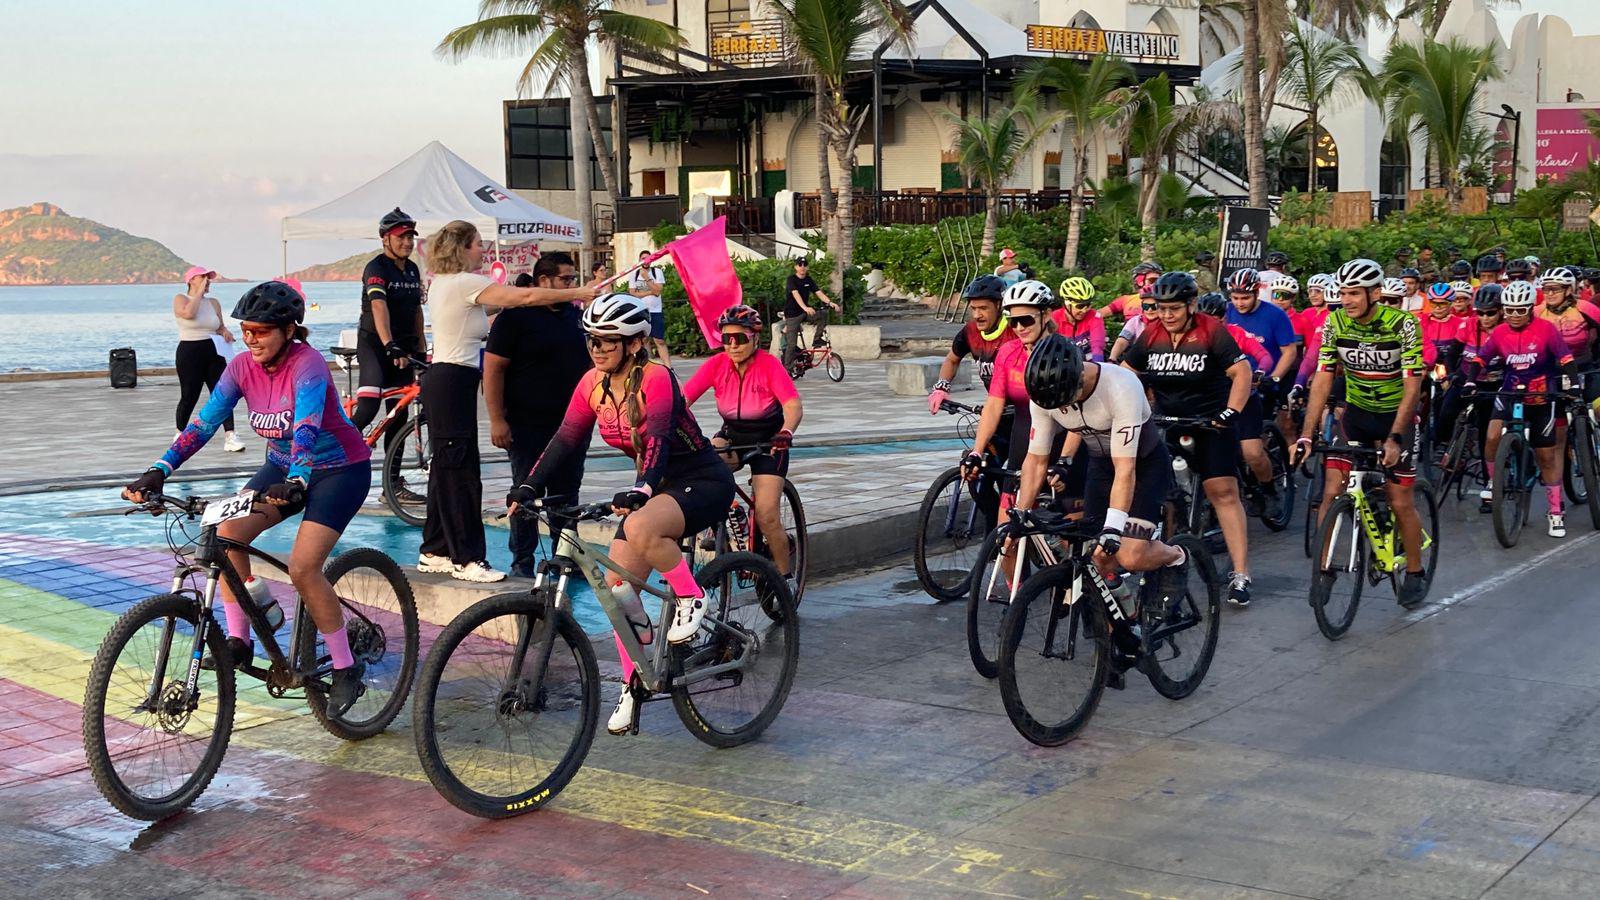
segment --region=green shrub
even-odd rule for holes
[[[681,222],[674,222],[663,220],[654,227],[650,229],[648,233],[653,246],[659,248],[673,240],[688,234],[688,228]]]
[[[741,284],[743,302],[760,310],[769,328],[780,322],[784,301],[784,284],[793,271],[792,261],[783,259],[735,260],[733,266]],[[672,353],[693,356],[705,356],[709,350],[689,304],[681,279],[677,278],[672,268],[667,266],[668,277],[663,296],[668,347]],[[846,280],[845,298],[833,298],[844,307],[843,323],[853,324],[859,321],[860,309],[865,297],[864,277],[854,271]],[[812,271],[828,271],[831,261],[824,257],[813,260]]]

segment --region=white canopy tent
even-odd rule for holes
[[[495,244],[533,241],[580,244],[584,237],[580,224],[525,200],[470,165],[439,142],[435,140],[393,168],[347,194],[314,209],[281,220],[286,272],[286,247],[289,240],[377,239],[377,221],[396,206],[414,218],[424,236],[454,220],[471,221],[485,239]]]

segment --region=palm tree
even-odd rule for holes
[[[1168,76],[1164,73],[1145,82],[1139,92],[1138,101],[1127,122],[1127,138],[1132,151],[1140,157],[1140,185],[1139,206],[1142,236],[1141,258],[1147,261],[1154,259],[1155,228],[1160,206],[1161,170],[1162,160],[1175,153],[1195,136],[1237,117],[1237,109],[1232,103],[1201,98],[1195,103],[1182,103],[1176,99]]]
[[[1319,131],[1319,116],[1323,107],[1336,108],[1360,92],[1374,97],[1377,92],[1361,54],[1354,45],[1324,32],[1297,17],[1291,23],[1284,42],[1285,64],[1278,88],[1279,96],[1307,110],[1306,154],[1307,164],[1307,192],[1316,192],[1315,140]]]
[[[1395,43],[1386,55],[1379,80],[1391,134],[1403,140],[1416,130],[1423,132],[1447,192],[1450,213],[1459,214],[1461,202],[1461,172],[1465,139],[1479,110],[1485,85],[1504,76],[1492,47],[1476,47],[1456,37],[1445,43],[1429,41],[1422,44]]]
[[[666,51],[682,44],[682,36],[674,26],[646,17],[615,11],[605,0],[481,0],[476,21],[452,30],[436,45],[435,54],[456,63],[477,53],[532,52],[517,82],[519,96],[531,95],[537,79],[547,79],[543,92],[547,97],[557,86],[565,85],[571,98],[573,167],[573,189],[586,243],[581,253],[582,271],[588,272],[591,252],[587,245],[594,237],[589,160],[592,147],[599,147],[600,170],[609,201],[615,209],[619,193],[615,157],[604,149],[602,131],[589,72],[588,42],[593,38],[611,45],[614,50]],[[615,140],[626,140],[626,134],[617,134]]]
[[[1431,39],[1436,37],[1445,14],[1451,6],[1452,0],[1397,0],[1397,8],[1392,17],[1394,20],[1405,19],[1417,20],[1426,36]],[[1519,0],[1485,0],[1484,6],[1491,11],[1501,7],[1514,7],[1521,6]]]
[[[1066,122],[1071,123],[1072,180],[1069,197],[1069,220],[1063,267],[1069,271],[1077,268],[1083,209],[1083,195],[1091,144],[1118,126],[1136,102],[1137,92],[1129,86],[1134,80],[1133,69],[1124,59],[1101,53],[1085,65],[1079,60],[1056,58],[1042,61],[1027,72],[1019,84],[1019,89],[1026,92],[1053,89],[1057,108],[1063,115],[1063,144],[1066,140]]]
[[[945,116],[955,128],[955,149],[959,166],[964,176],[980,185],[986,197],[986,210],[979,254],[987,259],[993,252],[997,227],[1000,191],[1032,149],[1062,114],[1041,115],[1033,96],[1024,91],[1014,106],[1004,106],[993,109],[987,118],[974,117],[962,118],[946,112]]]
[[[833,186],[838,209],[828,230],[828,252],[835,264],[829,280],[834,296],[842,296],[845,273],[853,261],[854,242],[853,213],[853,179],[862,124],[876,99],[852,110],[846,91],[852,74],[851,57],[856,50],[888,35],[909,49],[914,26],[910,11],[898,0],[768,0],[767,7],[784,25],[796,53],[796,61],[815,76],[817,88],[816,116],[820,143],[833,150],[839,183]]]

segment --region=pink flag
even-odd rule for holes
[[[725,234],[726,224],[725,217],[718,217],[707,225],[667,244],[662,251],[671,255],[703,335],[712,350],[722,346],[717,320],[724,310],[742,302],[742,287],[737,277],[727,248]]]

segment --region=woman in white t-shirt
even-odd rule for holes
[[[188,424],[200,397],[201,386],[214,390],[229,360],[220,350],[234,344],[234,337],[224,324],[219,303],[207,290],[218,274],[201,266],[193,266],[185,274],[186,291],[174,296],[173,308],[179,339],[175,354],[175,365],[181,388],[175,419],[177,432],[181,433]],[[246,446],[236,435],[234,419],[230,413],[223,425],[226,437],[225,449],[230,452],[242,452]]]
[[[426,298],[432,324],[433,350],[431,365],[422,382],[422,400],[428,416],[431,457],[427,504],[418,569],[423,572],[443,572],[465,581],[495,582],[506,576],[488,565],[481,514],[482,486],[479,468],[477,414],[480,379],[480,344],[489,331],[488,308],[547,305],[593,298],[599,286],[555,288],[509,287],[478,273],[485,253],[475,226],[460,220],[451,222],[427,242],[427,264],[433,277]]]

